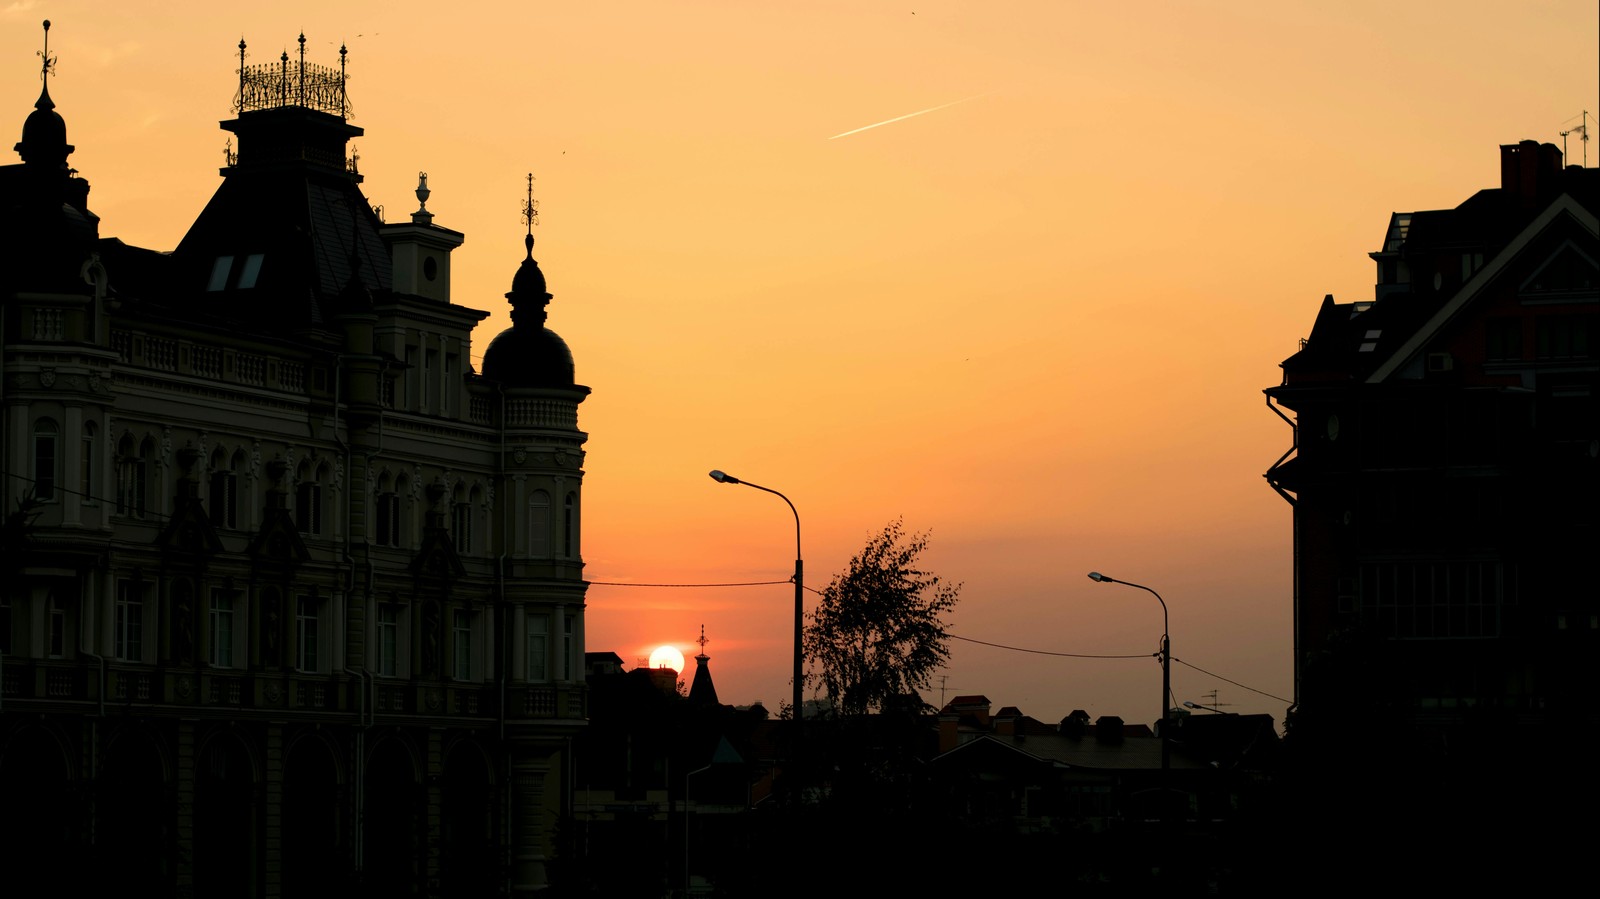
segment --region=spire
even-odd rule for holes
[[[54,105],[49,97],[47,88],[49,75],[53,74],[56,60],[48,54],[48,33],[52,23],[48,20],[43,20],[43,49],[36,54],[41,58],[41,72],[42,90],[40,99],[35,103],[35,108],[42,109],[53,109]]]
[[[690,702],[697,705],[718,705],[719,701],[709,668],[709,657],[704,651],[707,640],[702,623],[700,636],[697,641],[702,649],[695,657],[696,667],[688,698]]]
[[[522,216],[527,228],[525,240],[525,258],[514,277],[511,291],[506,296],[513,308],[511,316],[515,326],[525,324],[533,328],[542,328],[547,316],[545,308],[552,296],[547,290],[544,276],[532,254],[534,243],[532,229],[538,219],[538,201],[534,199],[532,188],[534,177],[530,172],[527,176],[527,196],[522,208]]]
[[[41,60],[41,95],[34,105],[34,111],[25,120],[21,139],[14,147],[26,163],[36,164],[65,171],[67,158],[75,148],[66,143],[66,126],[48,93],[48,77],[54,73],[56,58],[50,55],[48,48],[48,35],[51,24],[49,20],[43,20],[43,49],[36,52]]]

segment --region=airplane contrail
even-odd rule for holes
[[[827,138],[832,140],[851,135],[882,126],[943,109],[986,96],[993,92],[991,91],[950,102],[893,118],[837,134]]]

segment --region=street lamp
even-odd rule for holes
[[[1170,770],[1170,737],[1167,714],[1170,691],[1170,660],[1171,662],[1167,606],[1161,596],[1154,590],[1146,586],[1110,577],[1098,572],[1089,572],[1088,577],[1096,582],[1119,584],[1145,590],[1157,598],[1163,610],[1163,634],[1161,644],[1162,680],[1161,713],[1159,722],[1161,745],[1161,761],[1164,774]]]
[[[773,494],[784,500],[794,514],[796,529],[796,555],[794,575],[794,629],[792,706],[796,727],[796,740],[799,736],[799,723],[802,719],[803,618],[803,562],[801,553],[800,518],[792,502],[781,492],[750,482],[741,480],[717,469],[708,473],[712,479],[723,484],[742,485]]]

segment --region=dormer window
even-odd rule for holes
[[[226,288],[234,257],[230,255],[226,256],[220,256],[215,260],[207,288],[207,292],[219,292]]]
[[[229,288],[234,269],[235,256],[230,255],[216,257],[207,286],[207,292],[220,292]],[[237,282],[231,284],[235,289],[248,289],[256,287],[265,254],[257,253],[246,256],[238,268]]]
[[[265,254],[256,253],[246,257],[237,286],[241,289],[255,288]]]

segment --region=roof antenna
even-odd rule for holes
[[[1562,159],[1566,159],[1566,135],[1577,132],[1579,141],[1584,142],[1584,168],[1589,168],[1589,110],[1585,109],[1578,117],[1578,126],[1562,132]],[[46,30],[50,26],[50,22],[45,22]],[[1570,117],[1567,122],[1572,122]]]

